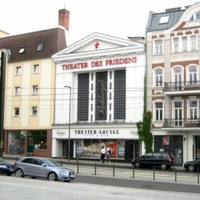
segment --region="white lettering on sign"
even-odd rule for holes
[[[83,69],[91,67],[93,68],[95,67],[112,66],[126,64],[137,63],[137,57],[126,57],[124,58],[109,59],[105,60],[100,60],[88,62],[84,62],[64,64],[62,65],[62,69],[64,70],[68,70]]]

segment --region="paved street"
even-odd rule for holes
[[[154,200],[158,199],[167,200],[186,200],[190,199],[195,200],[199,200],[199,194],[194,193],[169,191],[162,191],[147,189],[143,189],[124,187],[114,186],[95,184],[90,184],[82,183],[75,181],[69,183],[59,182],[51,182],[44,180],[25,178],[8,177],[2,175],[0,178],[0,200],[48,200],[100,200],[104,199],[111,200]]]

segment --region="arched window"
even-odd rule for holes
[[[195,66],[191,66],[188,68],[188,72],[189,82],[191,84],[196,84],[197,82],[197,67]]]

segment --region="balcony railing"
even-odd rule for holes
[[[164,86],[164,92],[182,91],[200,90],[200,81],[183,81],[181,82],[168,82],[166,83],[165,81]]]
[[[193,119],[186,118],[184,119],[164,119],[163,129],[164,128],[186,128],[190,127],[192,128],[199,127],[200,129],[200,120],[199,118]]]

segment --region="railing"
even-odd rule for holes
[[[164,128],[177,128],[184,127],[182,128],[186,127],[184,128],[192,127],[190,128],[199,127],[200,129],[200,119],[198,118],[194,119],[187,118],[183,119],[164,119],[163,129]]]
[[[181,82],[170,82],[164,83],[164,92],[182,91],[200,90],[200,81],[183,81]]]

